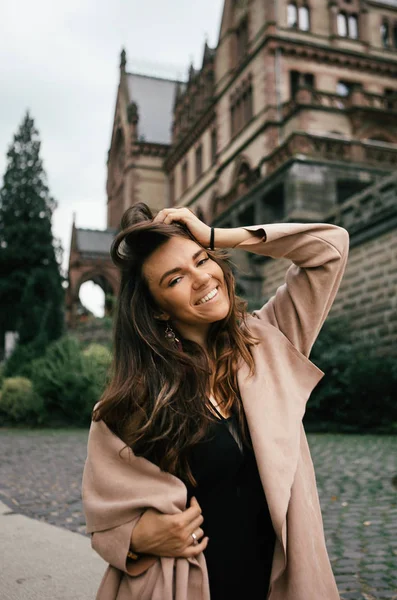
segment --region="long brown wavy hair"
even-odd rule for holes
[[[208,353],[198,344],[177,335],[183,344],[179,346],[165,337],[165,324],[153,317],[158,310],[142,272],[143,263],[154,251],[173,237],[180,236],[199,243],[183,224],[152,223],[154,216],[147,204],[139,203],[125,211],[121,221],[121,229],[114,239],[111,249],[112,260],[122,273],[114,327],[114,350],[110,381],[93,416],[94,421],[101,420],[138,455],[147,457],[161,468],[195,485],[195,481],[189,466],[189,450],[205,436],[210,422],[216,418],[209,409],[210,381],[212,376],[214,397],[226,410],[237,413],[243,441],[249,445],[249,435],[237,383],[237,362],[240,357],[248,364],[252,376],[255,367],[250,347],[258,341],[244,328],[247,303],[235,295],[235,282],[228,253],[223,250],[207,251],[210,258],[220,266],[223,272],[230,303],[229,312],[224,319],[211,324],[208,335]],[[215,366],[215,372],[211,374],[209,358]]]

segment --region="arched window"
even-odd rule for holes
[[[347,17],[345,13],[343,12],[339,12],[337,16],[337,31],[339,36],[343,37],[347,37],[348,30]]]
[[[380,30],[381,36],[382,44],[385,48],[389,47],[389,24],[386,18],[382,22]]]
[[[310,29],[310,17],[309,8],[305,5],[299,7],[299,29],[303,31],[309,31]]]
[[[288,27],[295,28],[298,26],[298,16],[297,7],[295,3],[290,3],[288,4],[287,13],[287,21]]]
[[[348,18],[348,29],[349,37],[353,39],[358,39],[358,20],[357,15],[353,14],[350,14]]]

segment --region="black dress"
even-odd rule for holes
[[[195,487],[188,484],[188,502],[192,496],[196,497],[201,507],[204,520],[202,527],[205,535],[209,537],[209,543],[205,552],[210,584],[211,600],[266,600],[268,591],[275,539],[275,535],[262,485],[260,479],[253,450],[241,444],[238,433],[238,421],[235,415],[226,419],[219,414],[219,419],[211,425],[205,439],[193,448],[189,457],[189,464],[199,486]]]

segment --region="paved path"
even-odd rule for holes
[[[308,436],[316,471],[328,550],[340,592],[343,600],[397,600],[397,481],[392,478],[397,478],[397,437],[383,436],[312,435]],[[15,512],[76,532],[85,534],[80,494],[81,477],[86,453],[87,431],[28,432],[0,430],[0,499]],[[51,600],[75,600],[76,596],[54,596]],[[19,600],[19,598],[10,596],[8,600]]]
[[[0,502],[0,596],[1,600],[94,600],[99,583],[107,565],[92,551],[89,538],[15,513],[11,513],[8,507]]]

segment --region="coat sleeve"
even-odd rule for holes
[[[170,474],[161,471],[158,467],[142,457],[136,457],[130,448],[125,445],[123,441],[112,432],[103,421],[92,421],[87,446],[87,457],[84,468],[82,483],[82,499],[87,528],[87,533],[91,534],[91,546],[110,565],[130,575],[138,575],[144,572],[158,560],[155,556],[141,556],[137,562],[126,557],[130,547],[132,531],[147,508],[155,509],[162,513],[172,514],[185,510],[187,487],[178,479]]]
[[[287,270],[284,284],[279,287],[274,295],[258,310],[253,313],[257,318],[264,320],[281,331],[301,353],[308,357],[312,347],[329,312],[338,291],[346,266],[349,248],[349,235],[346,229],[332,224],[320,223],[303,224],[299,223],[277,223],[279,224],[256,225],[243,228],[249,231],[263,234],[259,242],[255,237],[241,243],[236,247],[257,254],[274,258],[287,258],[293,263]]]
[[[131,535],[134,527],[140,518],[103,531],[98,531],[91,534],[91,543],[92,547],[106,562],[120,570],[132,576],[136,576],[142,574],[156,561],[156,557],[142,556],[136,561],[129,559],[127,556],[130,546]]]

